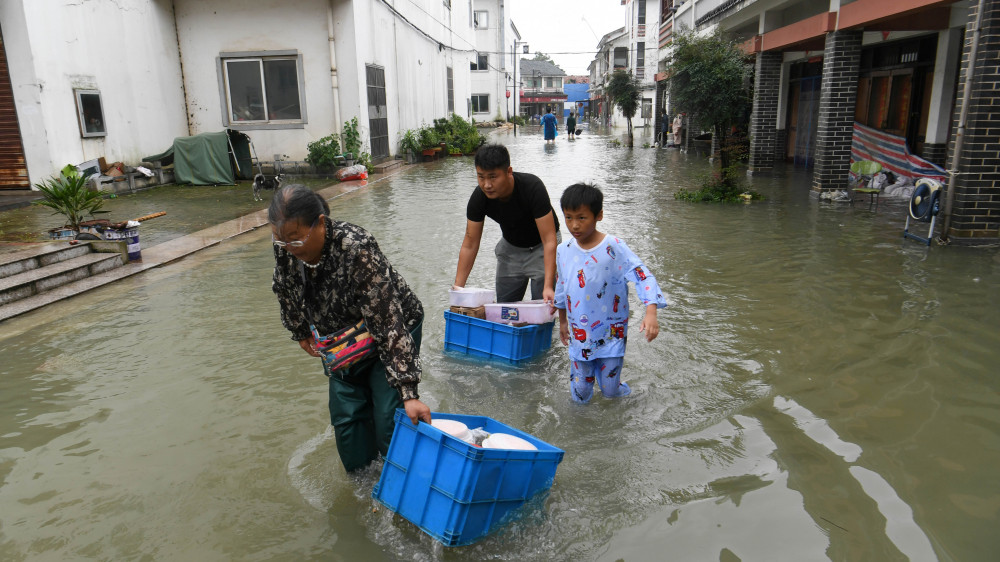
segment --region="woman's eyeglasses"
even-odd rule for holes
[[[316,222],[315,222],[310,226],[308,234],[301,240],[295,240],[287,242],[275,239],[272,232],[272,243],[276,246],[281,248],[288,247],[298,248],[303,246],[311,235],[312,231],[315,226]]]

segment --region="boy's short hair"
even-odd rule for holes
[[[476,152],[474,160],[475,167],[485,170],[490,170],[503,169],[505,172],[510,166],[510,157],[507,149],[504,145],[492,143],[481,146]]]
[[[592,184],[584,183],[578,183],[570,186],[564,190],[560,200],[561,207],[564,211],[576,209],[585,206],[589,207],[595,216],[601,212],[603,207],[603,194],[600,189]]]

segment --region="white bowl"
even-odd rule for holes
[[[469,430],[466,424],[455,420],[441,419],[432,419],[431,425],[445,433],[463,441],[467,443],[472,443],[473,439]]]
[[[482,448],[495,449],[522,450],[537,450],[537,447],[528,441],[514,435],[502,433],[493,433],[482,442]]]

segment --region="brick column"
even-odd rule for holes
[[[812,190],[817,192],[846,189],[849,178],[850,155],[856,99],[862,37],[862,31],[836,31],[827,33],[824,54],[821,91]]]
[[[787,158],[787,129],[778,129],[776,132],[775,143],[776,145],[774,157],[776,163],[785,162]]]
[[[921,157],[941,167],[946,168],[948,164],[946,159],[947,155],[948,147],[947,143],[924,143],[922,150]]]
[[[981,34],[966,123],[964,143],[958,166],[949,238],[952,243],[967,245],[995,243],[1000,239],[1000,161],[997,157],[997,131],[1000,127],[1000,113],[996,111],[997,92],[1000,87],[1000,3],[988,1],[983,16]],[[977,4],[970,7],[954,116],[953,131],[957,131],[971,48],[972,30],[976,18]],[[954,138],[948,147],[948,164],[951,165],[954,152]]]
[[[750,129],[751,140],[748,172],[753,173],[767,171],[773,168],[777,149],[776,128],[781,76],[782,53],[769,51],[756,54],[756,65],[753,106]]]

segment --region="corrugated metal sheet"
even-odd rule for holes
[[[30,185],[15,106],[11,82],[9,75],[5,50],[2,35],[2,30],[0,30],[0,189],[28,189]]]

